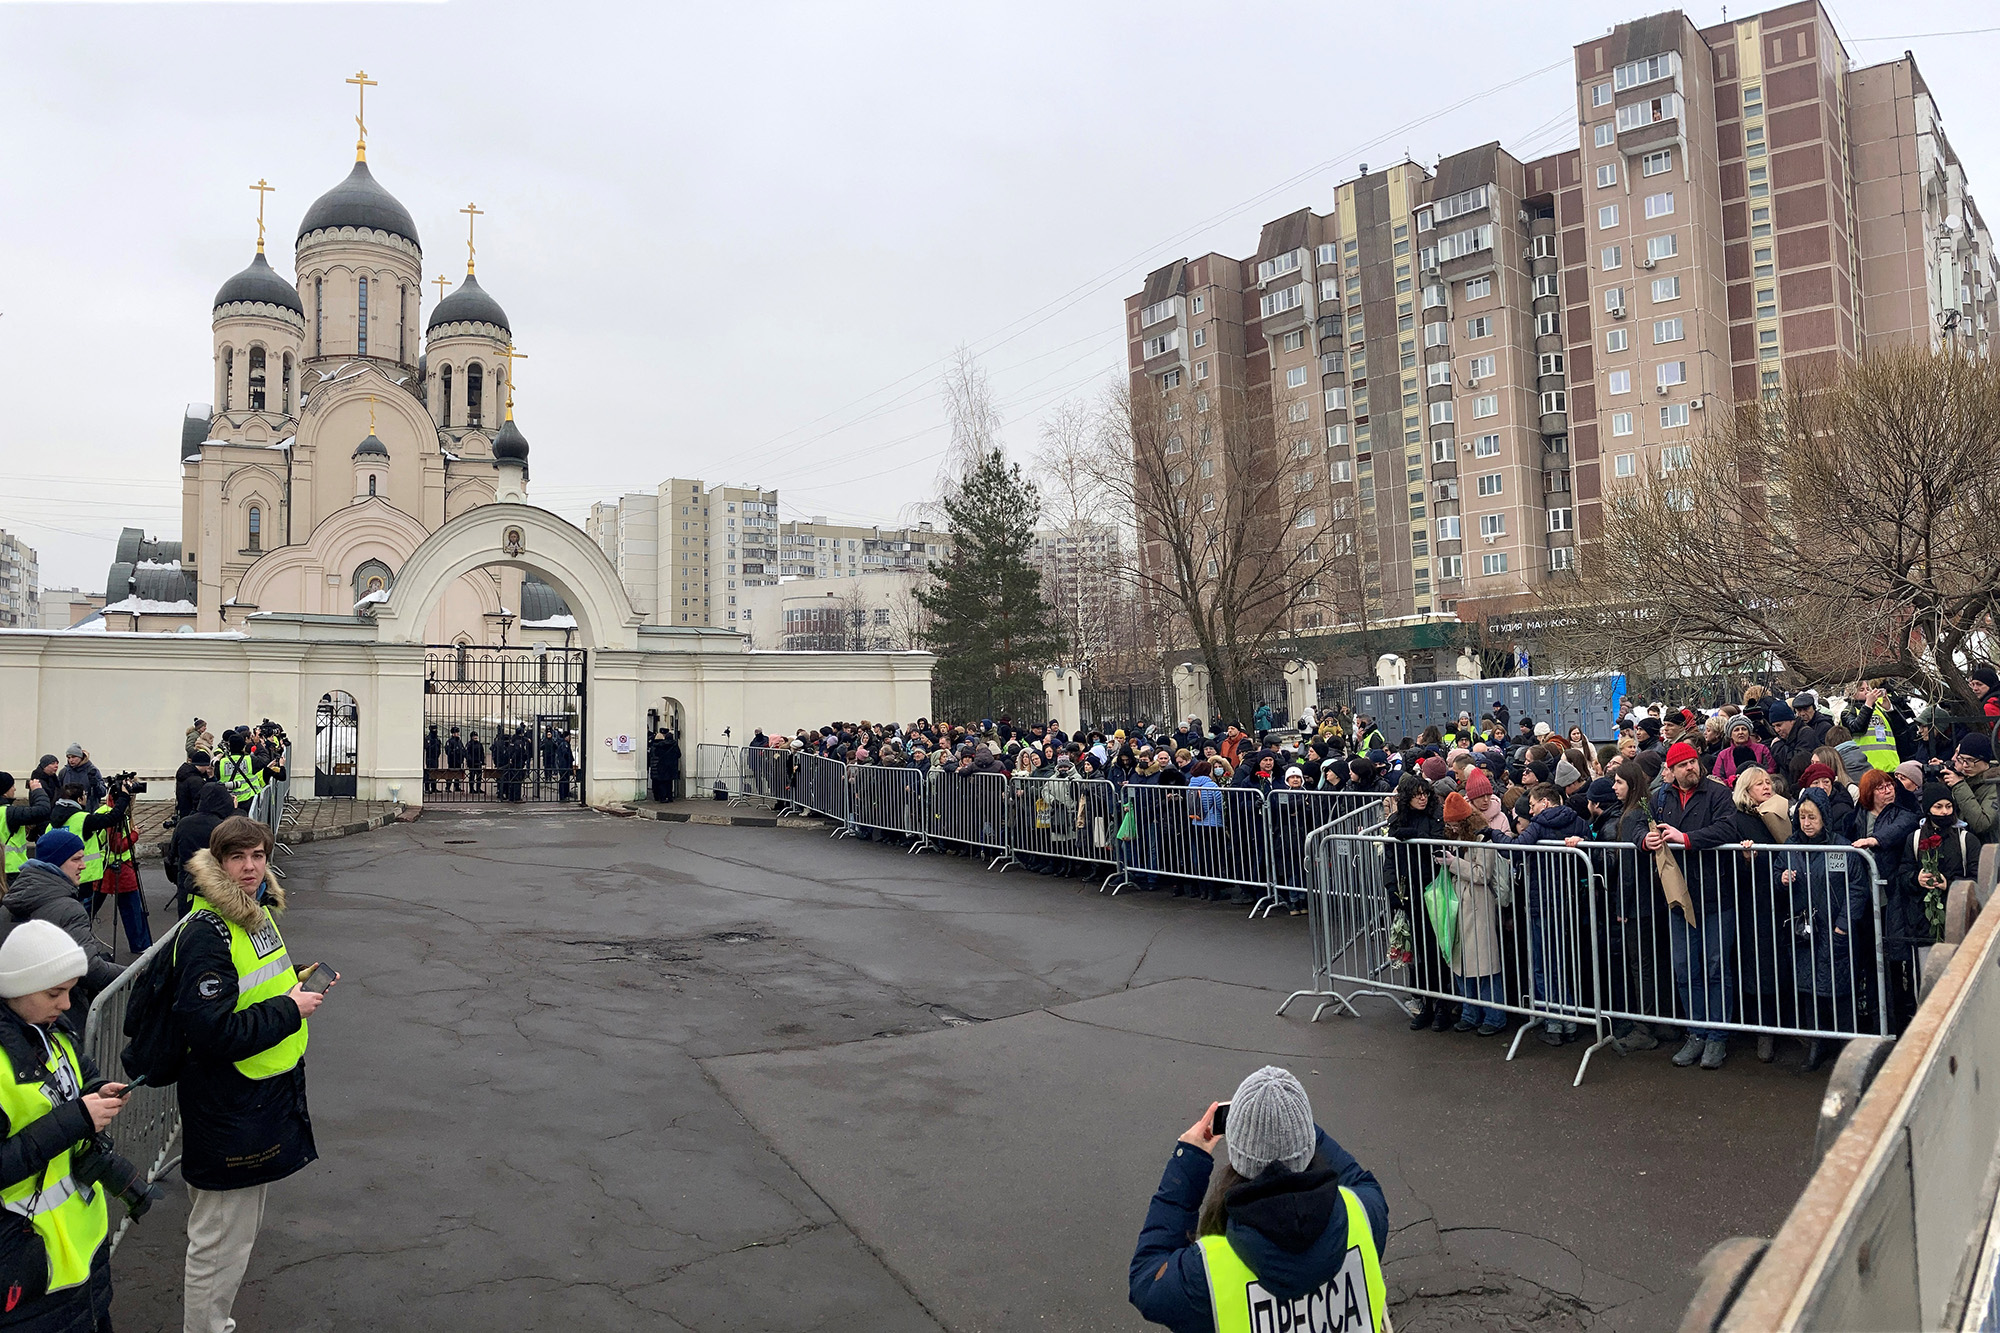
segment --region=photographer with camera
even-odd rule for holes
[[[84,979],[75,998],[85,1005],[121,974],[123,968],[114,961],[109,947],[95,937],[89,914],[79,896],[78,880],[89,863],[84,840],[65,828],[50,828],[35,843],[32,856],[0,899],[0,938],[24,922],[41,921],[63,930],[86,954],[90,966],[78,974]]]
[[[1310,1102],[1294,1075],[1267,1065],[1245,1078],[1228,1104],[1213,1103],[1179,1139],[1147,1214],[1130,1269],[1130,1300],[1146,1319],[1182,1333],[1242,1333],[1269,1327],[1384,1330],[1387,1298],[1380,1260],[1388,1235],[1388,1209],[1378,1181],[1314,1123]],[[1218,1144],[1226,1148],[1226,1161],[1214,1160]]]
[[[305,985],[294,969],[274,916],[284,908],[284,891],[268,870],[273,835],[265,824],[232,816],[217,825],[207,850],[192,855],[187,866],[196,891],[191,915],[173,947],[174,1010],[184,1028],[188,1057],[177,1084],[185,1140],[181,1171],[191,1198],[185,1271],[185,1329],[202,1333],[228,1333],[235,1325],[229,1314],[260,1228],[268,1186],[297,1172],[318,1157],[305,1099],[304,1057],[308,1040],[308,1022],[336,975],[313,967]]]
[[[225,732],[224,743],[227,752],[218,765],[217,780],[228,789],[239,813],[247,814],[254,799],[271,780],[282,780],[283,762],[269,758],[270,751],[266,742],[253,740],[250,730],[246,727]],[[282,748],[276,752],[282,757]]]
[[[84,844],[85,858],[76,881],[79,900],[90,904],[92,916],[98,903],[91,897],[100,890],[106,867],[105,846],[107,832],[126,824],[133,792],[139,787],[130,774],[122,774],[99,800],[95,809],[87,809],[85,788],[68,781],[69,770],[65,769],[65,786],[52,806],[49,829],[66,829]]]
[[[145,1183],[137,1168],[114,1151],[103,1132],[122,1110],[127,1085],[107,1083],[84,1054],[65,1015],[71,1008],[72,989],[90,964],[72,937],[47,922],[32,919],[15,928],[0,946],[0,1112],[7,1134],[0,1150],[0,1299],[5,1327],[64,1333],[109,1333],[112,1286],[109,1271],[109,1193],[119,1193],[132,1217],[140,1217],[161,1192]]]
[[[32,855],[34,839],[47,827],[52,807],[52,792],[37,777],[28,778],[28,798],[25,803],[19,802],[15,779],[11,774],[0,772],[0,802],[4,802],[4,865],[4,882],[10,883]]]

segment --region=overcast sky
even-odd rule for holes
[[[478,201],[480,281],[506,307],[522,351],[516,416],[533,445],[533,498],[578,520],[591,502],[675,476],[779,487],[786,515],[886,522],[929,492],[945,437],[936,385],[941,362],[962,342],[979,354],[999,392],[1016,456],[1032,452],[1038,413],[1122,374],[1121,303],[1150,267],[1183,254],[1251,251],[1260,222],[1307,205],[1325,211],[1337,181],[1408,154],[1421,162],[1496,138],[1523,158],[1575,141],[1568,48],[1629,14],[1601,3],[1430,3],[1420,5],[1027,3],[996,5],[16,4],[0,2],[0,371],[5,377],[0,524],[40,549],[43,585],[101,590],[119,527],[180,536],[178,426],[184,404],[210,398],[212,293],[253,254],[257,178],[272,182],[270,261],[289,279],[297,220],[351,166],[356,68],[381,81],[367,101],[372,171],[414,214],[429,276],[464,274],[464,203]],[[2000,34],[1907,38],[1980,26],[1982,8],[1933,0],[1841,0],[1833,14],[1858,64],[1915,51],[1989,217],[2000,208],[2000,137],[1990,82]]]

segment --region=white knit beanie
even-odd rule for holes
[[[1227,1153],[1234,1170],[1247,1179],[1254,1179],[1276,1161],[1295,1171],[1303,1170],[1311,1161],[1316,1147],[1316,1130],[1309,1101],[1299,1081],[1286,1069],[1266,1065],[1245,1078],[1237,1089],[1229,1109],[1225,1135]]]
[[[17,998],[55,987],[66,981],[82,978],[88,968],[84,950],[64,930],[47,921],[31,919],[15,926],[0,947],[0,998]]]

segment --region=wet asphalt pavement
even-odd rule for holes
[[[1320,1122],[1384,1181],[1392,1214],[1387,1269],[1398,1330],[1673,1328],[1693,1287],[1692,1266],[1717,1239],[1773,1232],[1805,1180],[1823,1076],[1802,1076],[1790,1043],[1772,1067],[1739,1050],[1721,1072],[1671,1069],[1667,1049],[1627,1059],[1600,1052],[1582,1088],[1570,1087],[1580,1049],[1529,1042],[1506,1064],[1504,1039],[1416,1033],[1380,1001],[1358,1019],[1271,1011],[1310,971],[1304,923],[1153,895],[1099,896],[1092,885],[790,830],[675,825],[567,812],[428,814],[418,823],[304,848],[288,862],[290,953],[333,963],[344,977],[316,1019],[307,1070],[321,1161],[277,1187],[236,1313],[245,1330],[1134,1330],[1146,1327],[1126,1303],[1126,1266],[1145,1206],[1176,1134],[1259,1063],[1286,1064],[1303,1078]],[[120,1331],[177,1329],[183,1190],[130,1234],[115,1260]]]

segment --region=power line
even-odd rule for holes
[[[1896,34],[1866,37],[1850,37],[1846,40],[1851,44],[1892,41],[1901,41],[2000,33],[2000,27],[1984,27],[1975,29],[1903,34]]]

